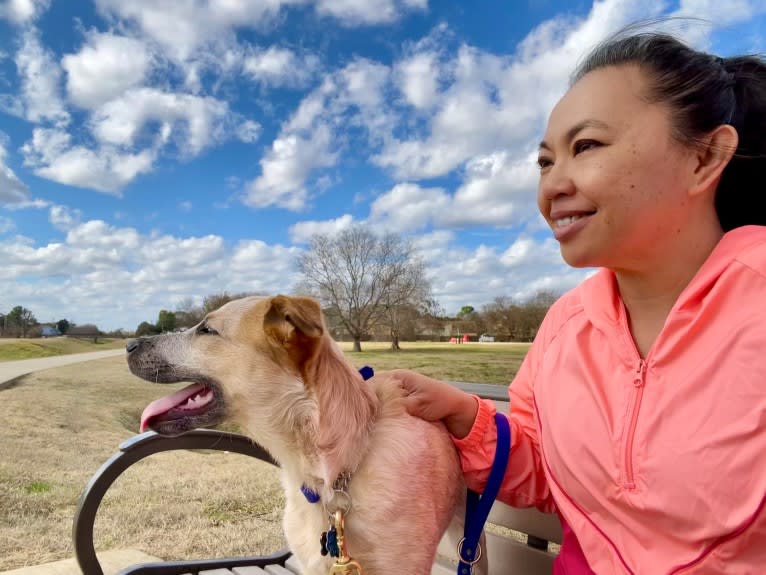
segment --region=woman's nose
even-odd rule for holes
[[[556,198],[561,196],[572,195],[575,191],[575,186],[573,180],[567,173],[564,166],[558,166],[554,165],[548,169],[546,173],[541,175],[539,186],[539,191],[540,199],[549,202]]]

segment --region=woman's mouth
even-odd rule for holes
[[[586,226],[591,217],[595,212],[584,213],[570,214],[552,219],[554,236],[560,242],[571,238]]]

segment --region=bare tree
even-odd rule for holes
[[[361,339],[376,326],[388,321],[392,336],[396,333],[401,310],[406,306],[417,306],[419,299],[430,297],[430,287],[425,277],[423,264],[417,257],[411,244],[398,235],[389,233],[379,237],[365,228],[356,226],[342,231],[335,235],[317,234],[312,237],[309,249],[299,257],[298,267],[303,276],[302,289],[317,296],[353,339],[353,351],[361,351]]]
[[[386,324],[389,330],[391,341],[391,350],[396,351],[400,350],[400,337],[406,325],[414,323],[420,314],[424,312],[430,302],[431,296],[431,286],[425,275],[425,268],[422,260],[411,258],[410,264],[403,269],[401,274],[393,278],[391,287],[384,293],[382,303],[386,312],[381,321]]]
[[[177,327],[187,328],[195,325],[201,321],[204,315],[203,309],[201,305],[196,305],[192,297],[184,297],[176,306],[175,314],[176,316],[176,323]]]

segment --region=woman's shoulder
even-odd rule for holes
[[[747,226],[738,230],[742,244],[738,254],[735,259],[766,278],[766,226]]]
[[[588,294],[595,289],[599,291],[601,283],[606,279],[598,277],[603,272],[598,272],[563,294],[554,302],[547,312],[543,323],[545,328],[551,332],[557,332],[562,326],[583,313],[585,308],[585,300],[589,297]]]

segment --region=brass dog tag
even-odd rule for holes
[[[339,558],[336,562],[330,569],[329,575],[363,575],[363,570],[360,564],[356,561],[350,558],[345,558],[345,563],[343,558]]]
[[[361,564],[349,556],[345,539],[345,528],[344,515],[341,510],[336,510],[334,518],[335,528],[337,532],[337,540],[339,551],[339,557],[330,569],[328,575],[363,575],[364,573]]]

